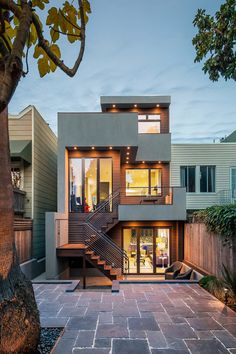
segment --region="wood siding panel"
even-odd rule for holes
[[[194,166],[205,165],[215,165],[216,167],[216,193],[189,193],[186,194],[187,202],[187,209],[201,209],[219,203],[219,197],[217,193],[222,190],[230,190],[230,167],[236,166],[236,143],[217,143],[215,144],[173,144],[171,151],[172,158],[171,165],[171,186],[180,186],[180,166],[190,165]]]
[[[34,206],[34,227],[33,250],[33,256],[36,258],[40,258],[45,256],[45,212],[56,211],[57,203],[57,138],[51,130],[48,125],[39,114],[35,108],[34,110],[34,129],[33,148],[34,188],[33,204]]]
[[[222,240],[219,236],[212,233],[207,232],[205,225],[200,223],[193,224],[185,224],[184,245],[184,260],[190,263],[206,273],[212,274],[218,277],[222,278],[221,270],[224,263],[229,270],[233,271],[233,260],[236,255],[234,252],[232,247],[224,246],[222,244]]]
[[[9,136],[10,140],[32,140],[32,109],[19,118],[14,118],[10,116],[9,119]]]

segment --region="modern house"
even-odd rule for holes
[[[29,278],[33,278],[41,273],[45,270],[45,211],[56,211],[57,199],[57,138],[43,118],[41,116],[34,106],[29,106],[17,115],[9,115],[9,130],[12,171],[12,180],[14,191],[14,204],[15,222],[14,224],[16,245],[22,269]]]
[[[171,148],[171,135],[169,129],[169,116],[170,96],[140,96],[124,97],[101,97],[101,113],[58,113],[58,213],[47,213],[46,230],[46,270],[47,278],[53,278],[65,275],[79,259],[84,270],[89,265],[97,269],[111,279],[116,279],[124,274],[155,274],[162,273],[164,268],[174,261],[183,259],[183,226],[186,219],[186,188],[180,186],[179,180],[171,185],[170,178]]]
[[[236,142],[224,141],[220,143],[196,144],[173,144],[171,148],[171,184],[186,187],[186,203],[188,214],[191,215],[193,211],[205,208],[214,205],[228,204],[236,202]]]

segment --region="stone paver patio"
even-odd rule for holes
[[[40,312],[42,326],[65,326],[64,332],[54,352],[56,354],[163,354],[183,354],[187,353],[198,354],[236,353],[236,314],[226,307],[196,284],[121,284],[121,289],[119,293],[91,291],[78,291],[71,293],[65,293],[67,285],[43,284],[36,284],[34,288]]]

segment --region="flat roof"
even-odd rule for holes
[[[171,102],[171,96],[101,96],[100,99],[102,110],[106,110],[108,108],[112,108],[112,105],[116,105],[119,108],[129,108],[134,105],[137,104],[138,107],[143,108],[152,108],[156,106],[156,105],[160,105],[162,107],[169,107],[169,106]]]

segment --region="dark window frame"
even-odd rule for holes
[[[194,165],[183,165],[185,166],[180,166],[180,177],[181,187],[185,187],[187,193],[196,193],[196,166]],[[190,168],[194,168],[194,181],[193,186],[194,184],[194,190],[190,191],[189,191],[191,183],[190,185],[189,180],[189,170]],[[185,169],[185,175],[187,170],[187,178],[185,177],[185,185],[183,185],[182,180],[182,170]]]
[[[216,189],[216,166],[214,165],[200,165],[199,168],[199,181],[200,193],[215,193]],[[202,179],[202,175],[201,168],[206,168],[206,191],[202,190],[201,179]],[[214,173],[213,186],[212,191],[209,191],[210,187],[209,189],[209,168],[213,168]]]

